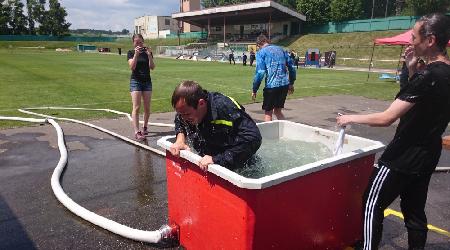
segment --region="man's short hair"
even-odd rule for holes
[[[197,82],[189,80],[185,80],[180,83],[175,89],[172,96],[172,105],[175,109],[175,107],[179,100],[184,99],[187,105],[194,108],[195,109],[197,109],[198,101],[201,99],[207,100],[208,93],[207,91],[202,89],[202,88]]]
[[[256,42],[256,44],[259,46],[261,46],[265,44],[266,43],[270,43],[269,39],[263,34],[261,34],[257,37]]]

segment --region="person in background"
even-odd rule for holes
[[[295,60],[296,54],[294,50],[291,50],[289,56],[290,56],[292,61],[294,62]]]
[[[247,62],[247,56],[245,52],[244,51],[242,56],[243,62],[243,66],[246,66]]]
[[[296,72],[291,59],[288,53],[280,47],[269,44],[269,41],[265,35],[260,35],[257,39],[256,44],[260,49],[256,55],[257,65],[255,75],[253,81],[253,87],[252,98],[254,102],[256,98],[256,94],[263,79],[265,76],[265,87],[263,91],[263,103],[262,108],[265,112],[264,119],[266,121],[271,121],[274,113],[278,120],[284,120],[285,118],[282,111],[288,92],[291,94],[295,91],[293,85],[296,79]]]
[[[252,48],[250,52],[250,65],[251,67],[256,59],[256,57],[254,49]]]
[[[217,164],[230,169],[236,169],[244,166],[245,162],[251,158],[260,147],[262,139],[260,132],[256,124],[253,120],[245,111],[244,107],[237,102],[232,98],[216,92],[208,92],[202,88],[199,84],[193,81],[182,81],[175,89],[172,96],[172,105],[176,111],[175,124],[176,142],[169,148],[172,155],[179,156],[181,150],[189,150],[189,147],[186,143],[188,139],[196,151],[203,157],[197,165],[206,172],[209,164]]]
[[[297,70],[299,66],[300,57],[299,56],[299,52],[295,58],[294,63],[296,67]]]
[[[427,237],[427,218],[425,212],[425,206],[430,178],[438,163],[442,148],[442,136],[450,121],[450,61],[445,48],[450,38],[450,18],[441,14],[431,14],[421,18],[416,22],[412,31],[411,45],[405,51],[405,62],[408,69],[408,79],[406,84],[398,93],[394,102],[384,112],[362,115],[345,115],[337,117],[337,125],[342,126],[354,123],[375,126],[388,126],[400,119],[395,135],[379,159],[378,167],[374,169],[364,196],[364,241],[355,249],[378,249],[382,234],[384,211],[396,198],[400,196],[400,204],[408,234],[409,249],[424,249]],[[425,69],[421,71],[417,70],[419,58],[425,58],[427,62]]]
[[[230,49],[229,56],[229,62],[231,65],[232,60],[234,65],[235,65],[234,50],[232,49]]]
[[[333,68],[335,64],[336,57],[336,53],[335,51],[331,51],[329,62],[328,68]]]
[[[144,40],[141,34],[135,34],[132,38],[134,50],[128,50],[127,57],[128,63],[131,70],[130,85],[130,90],[132,101],[132,124],[134,131],[134,136],[137,141],[144,141],[148,132],[147,126],[150,114],[150,105],[152,90],[152,83],[150,75],[150,70],[155,70],[155,65],[152,53],[151,48],[144,45]],[[144,106],[144,125],[141,131],[139,127],[139,113],[142,99]]]

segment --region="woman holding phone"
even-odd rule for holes
[[[141,34],[134,34],[132,38],[134,50],[129,50],[127,56],[128,63],[131,70],[132,71],[130,79],[130,92],[132,100],[132,124],[134,131],[134,138],[138,141],[144,141],[148,132],[147,126],[150,114],[150,105],[152,90],[152,83],[150,75],[150,70],[154,70],[155,66],[152,53],[151,48],[144,45],[144,40]],[[139,114],[141,103],[141,99],[144,105],[144,123],[141,131],[139,125]]]

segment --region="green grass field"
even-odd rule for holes
[[[318,48],[322,52],[331,50],[335,50],[337,53],[336,65],[347,66],[368,67],[370,57],[372,52],[374,39],[378,38],[394,36],[406,32],[402,30],[394,31],[355,32],[351,33],[321,34],[310,34],[294,39],[284,40],[281,44],[297,51],[301,51],[301,55],[303,55],[307,48]],[[396,69],[402,46],[375,46],[373,60],[374,67]],[[344,60],[344,58],[368,59],[366,61],[352,59],[348,60]],[[380,60],[394,60],[392,61],[378,61]]]
[[[57,52],[46,50],[14,50],[0,49],[0,116],[26,116],[16,110],[23,107],[56,106],[116,109],[125,112],[130,112],[131,106],[129,91],[129,80],[130,72],[125,56],[99,54],[95,53]],[[250,94],[254,68],[215,62],[198,62],[156,58],[156,69],[152,72],[153,86],[152,112],[162,112],[171,111],[170,99],[173,89],[180,81],[188,79],[197,81],[205,88],[211,91],[218,91],[233,97],[243,104],[251,102]],[[354,95],[386,100],[392,99],[399,86],[391,81],[384,81],[378,80],[379,74],[372,74],[370,79],[366,82],[367,74],[360,72],[350,72],[313,69],[299,69],[297,73],[296,91],[290,98],[343,94]],[[52,111],[48,112],[59,116],[86,119],[104,117],[110,117],[111,115],[99,112],[69,111]],[[18,122],[0,122],[0,127],[22,126]],[[261,101],[261,90],[258,94],[258,100]]]
[[[45,50],[54,50],[58,48],[76,49],[77,44],[89,44],[97,46],[98,48],[102,47],[106,47],[110,48],[112,52],[117,52],[117,48],[122,48],[124,51],[133,47],[132,43],[131,38],[119,38],[114,42],[78,42],[56,41],[0,41],[0,48],[18,50],[28,47],[41,47]],[[178,45],[178,39],[153,39],[149,40],[146,40],[146,45],[156,48],[156,46],[171,46]],[[186,44],[191,43],[197,41],[194,39],[180,39],[180,44]]]
[[[398,29],[398,31],[385,31],[363,32],[344,33],[328,34],[309,34],[290,38],[280,41],[279,45],[283,46],[289,49],[293,49],[298,52],[303,56],[307,48],[319,48],[321,52],[332,50],[337,50],[337,65],[347,66],[368,67],[370,61],[358,60],[355,59],[369,59],[371,55],[372,51],[373,40],[376,38],[393,36],[405,32]],[[0,48],[15,50],[20,50],[24,47],[44,47],[44,50],[54,50],[57,48],[65,48],[74,49],[79,42],[37,41],[0,41]],[[401,46],[376,46],[374,53],[374,66],[378,68],[385,68],[394,69],[397,67]],[[131,48],[132,44],[130,39],[121,38],[113,42],[93,42],[87,43],[102,47],[106,47],[110,48],[112,52],[117,52],[117,48],[121,48],[125,51]],[[178,39],[153,39],[146,40],[146,44],[155,49],[158,45],[178,45]],[[180,44],[186,44],[196,41],[193,39],[182,39]],[[342,58],[357,58],[348,60]],[[379,61],[381,60],[392,60],[390,61]]]
[[[277,44],[289,49],[293,49],[303,57],[307,48],[319,48],[321,52],[332,50],[336,50],[337,54],[336,65],[343,66],[362,67],[367,68],[369,64],[369,60],[372,52],[374,39],[393,36],[405,32],[404,30],[392,30],[388,31],[359,32],[347,33],[323,34],[310,34],[289,38],[281,41]],[[27,50],[23,47],[43,47],[42,51],[53,50],[60,48],[74,49],[79,42],[37,41],[0,41],[0,49],[16,50]],[[398,60],[403,47],[399,46],[375,46],[373,66],[377,68],[396,69],[398,65]],[[99,48],[104,47],[110,48],[112,52],[117,53],[117,48],[122,48],[124,52],[132,47],[131,39],[127,38],[121,38],[113,42],[92,42],[86,43],[95,45]],[[158,46],[163,46],[178,45],[178,39],[153,39],[146,40],[146,44],[154,49]],[[187,44],[197,41],[194,39],[180,39],[181,44]],[[450,47],[448,50],[450,54]]]

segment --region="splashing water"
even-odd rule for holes
[[[257,152],[255,156],[246,163],[243,168],[235,169],[236,173],[248,178],[259,178],[297,167],[333,156],[332,151],[323,144],[316,142],[307,142],[282,138],[273,140],[263,139],[263,142],[260,148]]]

